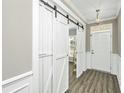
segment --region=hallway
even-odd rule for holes
[[[84,72],[80,77],[79,79],[76,79],[76,75],[72,72],[73,66],[71,62],[70,64],[70,76],[69,89],[67,93],[120,93],[119,85],[117,79],[118,78],[114,75],[107,73],[99,71],[89,69]]]
[[[121,59],[121,0],[3,0],[2,7],[2,26],[2,63],[2,92],[5,93],[121,93],[123,88],[121,88],[123,79],[121,73],[121,68],[123,62]]]

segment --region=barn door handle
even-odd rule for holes
[[[39,54],[39,58],[50,57],[48,56],[53,56],[53,54],[47,54],[43,53],[45,54]]]
[[[94,54],[94,52],[90,53],[93,54]]]
[[[43,54],[39,54],[39,58],[41,56],[45,56],[47,54],[45,53],[41,53]]]
[[[95,54],[93,49],[91,52],[91,54]]]
[[[68,57],[68,55],[64,56],[63,56],[56,59],[57,60],[62,59]]]

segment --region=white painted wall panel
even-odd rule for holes
[[[114,74],[118,75],[118,61],[117,63],[118,59],[117,56],[118,58],[117,54],[112,54],[111,65],[111,73]]]
[[[91,69],[92,68],[91,59],[91,53],[90,52],[86,52],[86,69]]]
[[[121,57],[117,54],[112,54],[112,59],[111,63],[112,67],[110,68],[112,68],[111,73],[117,75],[118,80],[120,85],[121,85]]]
[[[28,73],[30,72],[22,74],[18,76],[17,76],[5,81],[3,81],[2,90],[3,92],[1,93],[33,93],[32,90],[32,73]]]

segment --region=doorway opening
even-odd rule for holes
[[[75,28],[71,28],[70,30],[69,28],[69,62],[73,64],[74,66],[73,72],[74,71],[76,74],[76,63],[77,59],[76,54],[77,49],[76,46],[76,29]]]
[[[69,91],[67,92],[71,93],[71,90],[73,86],[73,82],[76,80],[77,68],[77,36],[76,38],[77,32],[77,28],[76,27],[72,27],[70,28],[69,29]]]
[[[68,37],[69,43],[69,62],[68,60],[69,64],[69,93],[71,93],[71,91],[72,91],[75,84],[73,83],[77,81],[78,81],[78,80],[81,76],[85,70],[85,34],[82,28],[78,28],[80,27],[73,25],[71,22],[69,25],[69,31],[68,29],[69,33],[69,39]]]
[[[77,59],[77,46],[76,35],[77,31],[76,33],[76,28],[70,28],[69,31],[69,83],[71,86],[71,82],[72,82],[75,77],[76,79],[76,69],[77,65],[76,67]]]

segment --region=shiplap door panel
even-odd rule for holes
[[[104,32],[100,32],[92,33],[91,42],[91,47],[92,51],[91,49],[92,60],[91,58],[92,64],[92,68],[95,69],[101,70],[104,71],[110,72],[110,68],[111,54],[111,33],[110,31],[106,31]]]
[[[39,66],[40,66],[39,69],[39,83],[40,93],[52,93],[52,80],[53,70],[52,72],[53,68],[53,12],[48,8],[41,6],[40,7],[40,25],[39,40],[39,52],[40,50],[39,59],[40,57]]]
[[[77,28],[77,37],[76,35],[77,41],[77,63],[76,67],[77,65],[76,70],[77,70],[76,73],[77,78],[80,76],[85,69],[85,34],[82,28]]]
[[[68,44],[69,37],[68,32],[67,19],[62,16],[58,14],[57,13],[57,18],[54,19],[54,25],[53,27],[54,31],[53,29],[54,33],[54,38],[53,42],[54,40],[53,46],[54,60],[53,65],[54,63],[53,72],[53,93],[63,93],[67,90],[69,86],[68,87],[69,83],[68,85],[69,80],[68,77],[69,79],[68,66],[69,66],[68,59],[68,46],[69,42]]]

